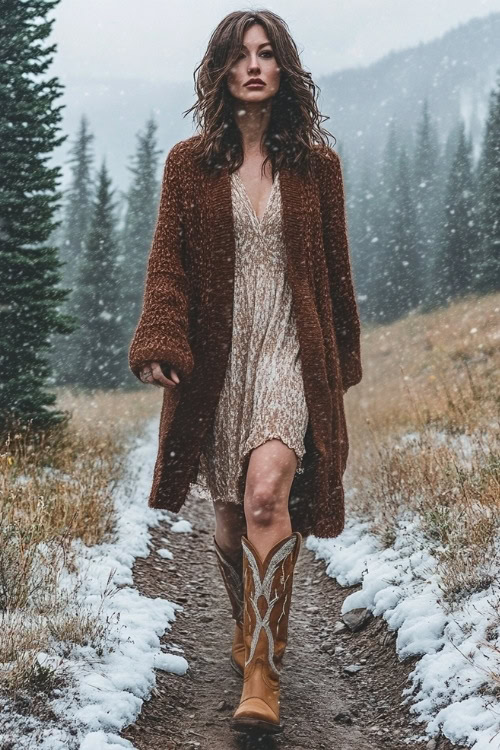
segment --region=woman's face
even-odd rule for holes
[[[243,46],[239,57],[228,73],[228,88],[233,97],[244,102],[263,102],[276,94],[280,84],[280,69],[277,64],[271,44],[263,27],[259,24],[254,24],[244,33]],[[247,84],[252,79],[258,79],[263,83],[253,86]]]

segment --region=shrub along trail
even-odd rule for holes
[[[189,663],[187,674],[181,676],[158,670],[156,687],[149,701],[145,702],[137,722],[121,731],[121,736],[131,741],[138,750],[197,748],[204,750],[230,750],[234,748],[284,748],[296,750],[409,750],[449,750],[453,747],[445,737],[428,742],[408,739],[423,734],[423,726],[415,723],[408,707],[401,705],[403,690],[416,659],[399,662],[394,649],[394,636],[381,618],[371,618],[358,633],[347,630],[334,634],[343,599],[359,586],[346,589],[326,575],[324,562],[319,560],[303,544],[295,571],[289,628],[289,639],[282,672],[281,713],[284,732],[273,737],[251,738],[230,729],[229,721],[239,700],[241,680],[229,664],[229,653],[234,623],[230,616],[230,604],[217,567],[212,541],[214,522],[210,502],[189,496],[179,516],[191,521],[192,533],[172,533],[167,522],[151,529],[153,544],[148,559],[137,558],[134,570],[134,584],[145,596],[166,598],[185,607],[162,639],[167,648],[180,647]],[[163,559],[154,551],[166,546],[173,552],[173,560]],[[353,675],[344,670],[352,663],[362,667]]]

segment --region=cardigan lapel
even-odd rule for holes
[[[318,312],[315,305],[311,276],[311,243],[309,227],[306,223],[313,209],[313,205],[317,198],[314,182],[288,169],[283,169],[281,175],[283,222],[283,237],[287,255],[287,280],[291,290],[296,325],[301,354],[304,391],[311,419],[311,425],[317,446],[326,445],[330,428],[331,407],[326,399],[318,413],[318,394],[328,394],[328,381],[322,332]]]
[[[233,220],[230,177],[227,168],[222,168],[218,174],[208,176],[206,184],[200,186],[207,197],[205,203],[206,216],[203,224],[204,260],[204,291],[206,295],[204,309],[206,316],[206,339],[203,343],[207,358],[221,375],[219,384],[221,388],[232,339],[235,260],[235,237]]]
[[[304,228],[306,202],[305,198],[303,178],[288,168],[281,168],[281,189],[283,232],[283,236],[287,257],[288,280],[292,287],[295,283],[305,280],[307,267],[306,250],[304,246],[305,233]]]

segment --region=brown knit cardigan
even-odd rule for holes
[[[193,147],[199,134],[175,144],[166,158],[157,222],[148,262],[142,312],[129,349],[129,366],[137,378],[144,363],[156,360],[174,367],[179,374],[180,385],[164,389],[159,432],[159,446],[148,505],[179,512],[196,477],[203,438],[212,427],[231,346],[235,248],[229,168],[223,168],[211,174],[199,168],[193,158]],[[337,536],[344,528],[344,493],[342,481],[348,454],[348,440],[343,401],[344,391],[361,381],[360,326],[351,273],[346,224],[342,170],[339,156],[329,147],[317,145],[313,154],[314,178],[306,178],[287,168],[280,169],[283,228],[287,257],[287,278],[291,289],[301,355],[305,395],[310,418],[305,437],[304,473],[295,475],[290,494],[289,507],[293,530],[325,538]]]

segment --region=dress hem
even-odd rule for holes
[[[305,454],[305,450],[298,452],[294,446],[292,440],[283,438],[282,434],[278,433],[266,433],[264,438],[259,437],[256,442],[251,440],[250,445],[243,454],[240,466],[248,468],[248,464],[250,453],[256,448],[272,439],[278,439],[295,453],[297,460],[297,467],[293,476],[304,473],[303,462],[303,458]],[[222,496],[212,492],[207,483],[206,478],[203,473],[199,472],[200,479],[190,484],[190,488],[201,488],[204,499],[209,499],[213,502],[221,502],[242,505],[243,501],[240,493],[231,492]],[[243,470],[240,470],[235,484],[237,488],[242,480]]]

